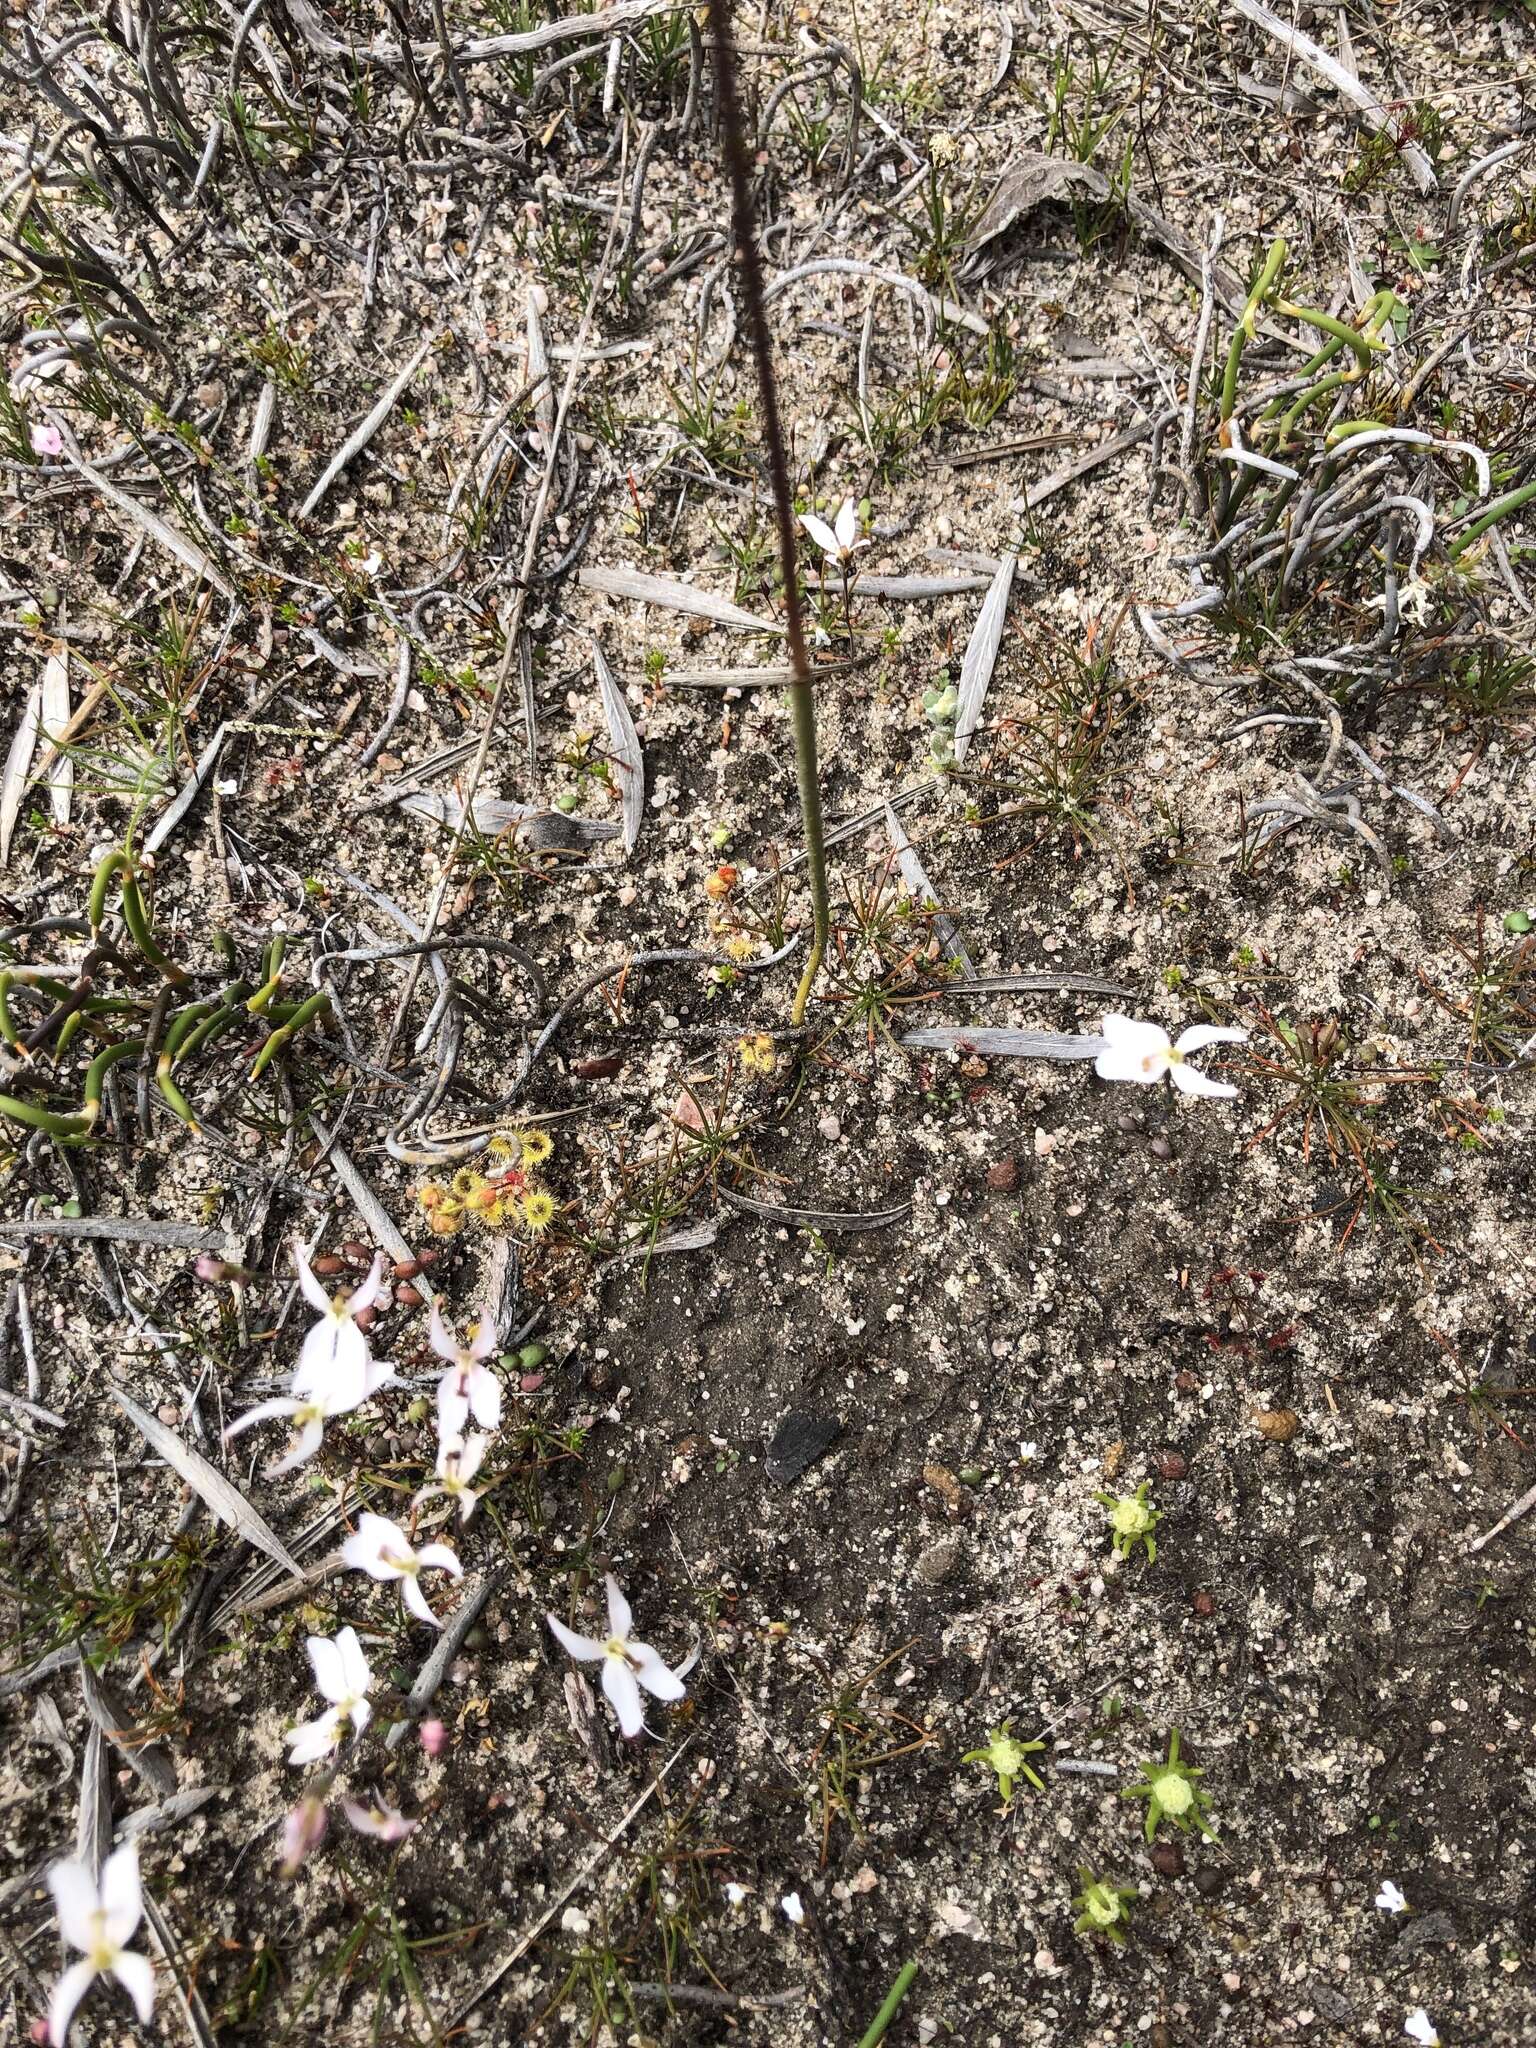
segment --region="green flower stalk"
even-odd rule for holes
[[[988,1729],[988,1744],[963,1755],[963,1763],[983,1763],[996,1774],[999,1791],[1005,1807],[1011,1803],[1015,1781],[1021,1776],[1038,1791],[1045,1791],[1045,1784],[1028,1763],[1027,1756],[1045,1750],[1045,1741],[1021,1742],[1011,1736],[1011,1721],[1005,1720],[999,1727]]]
[[[1106,1509],[1112,1533],[1112,1547],[1117,1555],[1127,1559],[1138,1543],[1144,1546],[1148,1563],[1156,1561],[1157,1545],[1154,1532],[1162,1516],[1147,1500],[1149,1482],[1143,1481],[1134,1495],[1114,1496],[1101,1491],[1094,1496]]]
[[[1120,1946],[1125,1946],[1131,1904],[1140,1896],[1135,1887],[1117,1888],[1095,1878],[1089,1867],[1083,1864],[1077,1871],[1083,1890],[1071,1900],[1079,1915],[1074,1924],[1074,1933],[1104,1936]]]
[[[1144,1761],[1140,1766],[1144,1781],[1125,1789],[1121,1795],[1128,1798],[1144,1797],[1149,1801],[1145,1825],[1145,1839],[1150,1845],[1160,1822],[1166,1819],[1184,1833],[1195,1827],[1207,1840],[1217,1841],[1217,1832],[1208,1822],[1206,1797],[1197,1782],[1204,1772],[1179,1762],[1180,1734],[1176,1728],[1170,1731],[1167,1758]]]

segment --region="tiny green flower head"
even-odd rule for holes
[[[1143,1481],[1133,1495],[1114,1496],[1101,1492],[1095,1496],[1107,1512],[1112,1535],[1112,1546],[1117,1555],[1127,1559],[1138,1543],[1144,1546],[1148,1562],[1155,1561],[1157,1546],[1154,1532],[1162,1516],[1147,1500],[1149,1482]]]
[[[1074,1933],[1092,1936],[1106,1936],[1118,1945],[1125,1946],[1131,1904],[1139,1895],[1135,1887],[1118,1888],[1095,1878],[1087,1865],[1079,1866],[1078,1876],[1084,1889],[1071,1900],[1079,1915],[1074,1924]]]
[[[1021,1742],[1011,1736],[1011,1721],[1006,1720],[998,1727],[989,1729],[987,1745],[965,1754],[961,1760],[966,1763],[982,1763],[995,1772],[1005,1808],[1011,1802],[1015,1780],[1023,1776],[1036,1790],[1045,1791],[1044,1783],[1027,1762],[1028,1755],[1044,1750],[1044,1741]]]
[[[1152,1843],[1159,1821],[1166,1819],[1182,1832],[1194,1827],[1210,1841],[1218,1838],[1207,1817],[1206,1797],[1196,1781],[1204,1774],[1200,1769],[1192,1769],[1179,1761],[1179,1730],[1171,1729],[1167,1759],[1145,1760],[1141,1765],[1143,1781],[1124,1790],[1122,1797],[1146,1797],[1149,1801],[1145,1826],[1145,1841]]]

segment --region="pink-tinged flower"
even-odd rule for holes
[[[312,1458],[320,1447],[325,1422],[357,1405],[356,1401],[321,1392],[304,1396],[274,1397],[258,1404],[231,1424],[223,1434],[226,1443],[254,1425],[280,1417],[286,1418],[291,1424],[293,1436],[287,1455],[266,1467],[268,1477],[280,1476]]]
[[[291,1765],[310,1765],[337,1748],[349,1733],[361,1733],[373,1715],[367,1697],[373,1677],[355,1630],[344,1626],[334,1638],[308,1637],[307,1648],[319,1692],[331,1704],[319,1717],[290,1731],[286,1738]]]
[[[830,526],[816,514],[801,514],[800,524],[823,555],[846,565],[855,553],[870,545],[869,541],[858,539],[858,518],[854,498],[846,498],[836,516],[835,526]]]
[[[357,1405],[393,1377],[387,1364],[375,1365],[366,1336],[354,1320],[358,1313],[386,1301],[389,1291],[384,1253],[377,1253],[367,1276],[355,1289],[330,1296],[313,1272],[301,1242],[294,1240],[293,1253],[301,1293],[321,1319],[307,1333],[293,1377],[293,1390],[296,1395],[323,1394],[336,1400],[335,1413]]]
[[[644,1724],[640,1686],[664,1701],[675,1702],[685,1698],[682,1676],[667,1665],[651,1646],[631,1640],[632,1610],[611,1573],[606,1578],[609,1627],[608,1638],[601,1640],[580,1635],[548,1613],[545,1618],[559,1642],[578,1661],[602,1661],[601,1685],[626,1737],[638,1736]]]
[[[344,1541],[341,1552],[343,1563],[380,1581],[399,1580],[403,1603],[417,1617],[434,1628],[442,1625],[430,1608],[420,1587],[419,1574],[425,1568],[442,1569],[456,1579],[463,1575],[457,1556],[443,1544],[432,1543],[415,1550],[401,1529],[386,1518],[366,1511],[359,1515],[357,1530]]]
[[[343,1809],[348,1820],[356,1832],[391,1844],[404,1840],[419,1826],[420,1822],[406,1819],[401,1812],[382,1801],[366,1807],[354,1800],[343,1800]]]
[[[302,1798],[287,1816],[284,1822],[281,1873],[286,1878],[292,1878],[307,1858],[323,1841],[328,1827],[328,1814],[323,1799],[312,1793]]]
[[[447,1730],[441,1719],[433,1718],[421,1723],[418,1732],[418,1738],[423,1752],[430,1758],[437,1758],[446,1746]]]
[[[489,1437],[479,1434],[472,1434],[462,1441],[454,1437],[446,1437],[440,1441],[436,1466],[437,1481],[421,1488],[413,1498],[412,1508],[419,1508],[433,1498],[445,1496],[457,1502],[462,1523],[468,1522],[481,1495],[472,1485],[489,1445]]]
[[[200,1253],[193,1262],[193,1273],[198,1280],[210,1285],[227,1285],[239,1290],[255,1277],[251,1270],[208,1253]]]
[[[47,458],[58,457],[62,452],[63,444],[60,430],[50,423],[37,423],[30,426],[29,439],[33,452],[40,457]]]
[[[1095,1070],[1101,1078],[1151,1085],[1167,1074],[1175,1087],[1186,1094],[1215,1098],[1235,1098],[1237,1088],[1213,1080],[1187,1063],[1187,1055],[1218,1043],[1245,1043],[1249,1034],[1242,1030],[1198,1025],[1185,1030],[1175,1044],[1159,1026],[1116,1014],[1104,1015],[1101,1027],[1107,1046],[1095,1061]]]
[[[49,2002],[48,2037],[54,2048],[63,2048],[74,2011],[97,1975],[110,1974],[129,1992],[142,2024],[151,2019],[155,1994],[154,1970],[147,1958],[126,1948],[141,1918],[142,1898],[136,1845],[131,1841],[104,1862],[99,1889],[87,1865],[71,1860],[55,1864],[48,1874],[61,1934],[68,1946],[81,1950],[83,1959],[68,1968],[53,1989]]]
[[[439,1437],[445,1440],[459,1438],[470,1414],[482,1429],[493,1430],[500,1424],[503,1388],[499,1376],[483,1362],[496,1348],[495,1316],[486,1312],[469,1346],[460,1346],[442,1318],[440,1299],[434,1299],[429,1325],[429,1341],[434,1352],[450,1366],[438,1384]]]

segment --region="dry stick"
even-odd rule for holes
[[[691,1745],[685,1741],[630,1806],[600,1846],[552,1902],[544,1914],[515,1944],[511,1951],[451,2017],[450,2026],[457,2027],[468,2013],[484,1999],[533,1946],[570,1898],[586,1883],[652,1797]]]
[[[1468,1545],[1468,1555],[1478,1553],[1536,1506],[1536,1487],[1533,1487],[1517,1501],[1491,1529]]]
[[[795,680],[788,686],[813,920],[813,936],[809,955],[791,1010],[792,1025],[801,1025],[828,940],[830,916],[818,763],[814,690],[801,610],[792,492],[777,395],[761,258],[757,243],[738,78],[731,0],[710,0],[724,155],[732,194],[732,223],[750,341],[756,363],[764,436],[784,592],[788,650]]]
[[[475,755],[462,794],[460,815],[420,937],[429,942],[436,932],[452,879],[455,860],[473,815],[474,801],[500,717],[521,631],[521,624],[555,474],[556,452],[585,358],[585,345],[612,262],[620,220],[617,209],[610,223],[607,241],[577,332],[568,375],[562,389],[528,532],[519,576],[506,628],[503,656]],[[416,990],[426,954],[414,961],[375,1066],[387,1067],[393,1047]]]

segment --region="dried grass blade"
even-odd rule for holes
[[[632,851],[637,841],[643,820],[645,793],[644,761],[638,733],[623,693],[598,644],[594,640],[593,651],[598,685],[610,731],[613,759],[619,778],[626,852]]]
[[[21,720],[12,741],[0,781],[0,869],[8,864],[11,843],[40,730],[42,691],[39,683],[29,691],[23,707]]]
[[[48,772],[51,814],[56,824],[66,827],[70,820],[74,774],[73,762],[58,746],[59,739],[68,728],[71,715],[67,648],[48,657],[42,678],[40,723],[43,735],[52,749]]]
[[[954,736],[955,762],[962,763],[980,718],[999,649],[1018,557],[1009,553],[1002,558],[967,644],[961,670]]]
[[[112,1838],[111,1791],[104,1736],[101,1727],[93,1721],[87,1733],[83,1752],[76,1838],[76,1858],[89,1869],[94,1880],[98,1881],[103,1863],[110,1850]]]
[[[1065,1062],[1091,1060],[1107,1049],[1108,1040],[1097,1034],[1058,1034],[999,1027],[960,1028],[930,1027],[905,1033],[900,1043],[914,1049],[953,1051],[990,1057],[1034,1058]]]
[[[939,908],[937,897],[922,862],[891,805],[887,802],[884,808],[885,824],[903,880],[914,899],[934,912],[933,925],[935,933],[949,958],[960,967],[965,975],[974,978],[975,968],[951,918]]]
[[[806,1228],[820,1231],[853,1232],[886,1228],[906,1219],[911,1213],[911,1201],[905,1201],[884,1210],[865,1212],[835,1212],[766,1203],[722,1184],[719,1191],[721,1199],[733,1208],[793,1228]]]
[[[233,601],[234,595],[230,585],[205,552],[177,528],[119,488],[88,463],[77,461],[74,465],[100,496],[178,560],[196,577],[206,582],[222,596]]]
[[[624,569],[588,565],[577,571],[580,586],[612,597],[653,604],[739,630],[782,635],[784,628],[774,622],[760,619],[730,601],[674,579],[653,576]]]
[[[299,517],[308,518],[321,502],[336,479],[367,446],[413,378],[434,344],[434,338],[429,338],[419,346],[407,363],[391,382],[364,420],[332,458],[301,506]]]
[[[119,1388],[113,1386],[108,1390],[150,1445],[200,1498],[217,1518],[233,1529],[242,1539],[300,1580],[303,1576],[302,1569],[261,1515],[248,1503],[238,1489],[177,1434],[145,1410]]]
[[[555,395],[550,373],[550,361],[544,338],[536,292],[530,288],[526,301],[527,349],[527,382],[536,388],[534,402],[535,419],[545,448],[553,442],[555,423]]]

